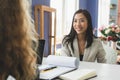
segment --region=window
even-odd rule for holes
[[[69,33],[71,27],[72,19],[74,12],[79,9],[79,0],[51,0],[50,5],[51,7],[56,9],[56,14],[57,12],[56,19],[56,42],[57,44],[61,43],[63,36]]]
[[[104,26],[108,26],[109,25],[109,21],[110,7],[110,0],[99,0],[98,11],[98,29],[100,28],[100,27],[104,25]],[[99,29],[98,31],[98,36],[102,35],[101,34],[99,31]]]

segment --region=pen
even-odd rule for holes
[[[43,70],[46,71],[51,70],[55,68],[57,68],[57,66],[56,66]]]

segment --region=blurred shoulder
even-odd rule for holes
[[[102,45],[102,41],[98,38],[94,38],[93,40],[93,44],[95,44]]]

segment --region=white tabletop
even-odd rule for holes
[[[104,64],[100,63],[88,62],[80,62],[80,67],[78,68],[83,69],[95,69],[97,73],[97,77],[90,79],[91,80],[120,80],[120,65],[113,64],[115,65],[111,64]]]
[[[80,62],[79,68],[82,69],[95,69],[97,74],[97,77],[95,77],[91,79],[88,80],[120,80],[120,65],[114,64],[98,63],[94,62],[82,62],[84,61]],[[43,63],[45,63],[45,57],[43,60]]]

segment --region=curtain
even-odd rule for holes
[[[98,30],[99,30],[100,27],[104,25],[104,26],[108,26],[109,25],[109,21],[110,7],[110,0],[99,0],[98,11]],[[98,37],[99,36],[102,34],[98,31]]]
[[[57,12],[56,19],[56,36],[57,40],[56,38],[56,43],[61,43],[61,41],[64,35],[68,34],[70,31],[72,20],[74,12],[79,9],[79,0],[51,0],[50,2],[50,6],[53,8],[55,8]]]

